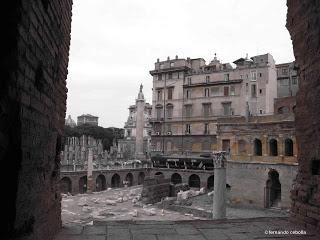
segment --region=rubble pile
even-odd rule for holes
[[[63,224],[92,224],[92,221],[97,220],[128,220],[132,219],[147,220],[188,220],[195,219],[191,216],[186,216],[183,214],[177,212],[164,210],[150,203],[148,204],[143,202],[142,191],[142,187],[135,186],[126,188],[110,189],[92,194],[79,194],[74,196],[65,194],[62,195],[62,216]],[[171,199],[171,201],[175,201],[176,197]],[[190,195],[197,194],[192,192]]]

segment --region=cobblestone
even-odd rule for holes
[[[282,239],[289,240],[294,239],[311,240],[320,239],[320,234],[312,230],[290,223],[287,218],[260,218],[240,219],[218,220],[203,220],[181,221],[117,221],[99,222],[99,225],[85,226],[82,228],[78,226],[74,226],[64,227],[55,240],[74,240],[72,239],[105,240],[194,240],[229,240],[274,239]],[[294,229],[297,233],[293,233]]]

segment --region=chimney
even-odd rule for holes
[[[167,60],[170,60],[170,57],[168,55]]]
[[[175,58],[178,59],[178,55],[177,54]]]
[[[158,57],[157,59],[157,63],[159,63],[160,59]]]

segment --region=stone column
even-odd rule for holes
[[[225,152],[216,152],[218,153],[214,153],[213,159],[214,159],[214,188],[213,207],[213,219],[222,219],[226,218],[226,165]]]
[[[93,167],[93,153],[91,148],[89,148],[88,151],[89,151],[88,155],[88,159],[87,176],[87,193],[92,193],[93,189],[93,179],[92,175]]]
[[[144,120],[144,113],[145,101],[144,96],[142,92],[142,84],[140,87],[140,91],[136,100],[136,108],[137,106],[136,115],[136,131],[135,150],[135,155],[136,159],[145,159],[145,155],[143,149],[143,140]]]

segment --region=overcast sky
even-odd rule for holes
[[[240,57],[251,56],[268,53],[272,54],[277,64],[294,60],[290,36],[285,26],[287,9],[285,0],[158,0],[75,0],[73,6],[70,58],[69,62],[67,112],[76,122],[76,117],[84,113],[89,113],[99,117],[99,125],[105,127],[123,127],[128,115],[128,106],[134,104],[141,82],[144,86],[143,90],[147,101],[151,103],[152,87],[152,79],[149,71],[153,69],[157,58],[164,61],[169,55],[171,59],[177,55],[181,58],[194,58],[203,57],[208,64],[217,52],[218,58],[224,62],[232,62]]]

